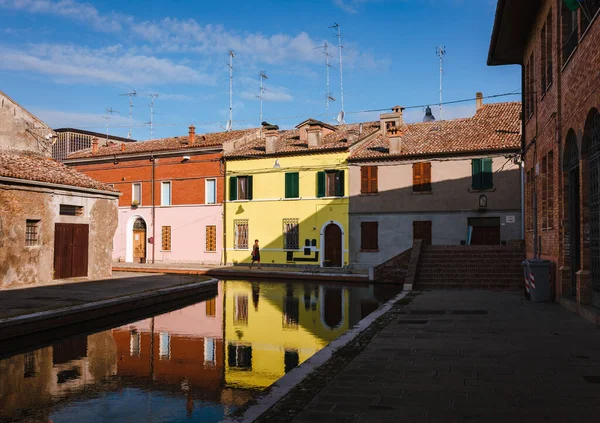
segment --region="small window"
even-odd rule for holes
[[[212,225],[208,225],[210,226],[206,226],[206,251],[209,252],[215,252],[216,250],[216,226]]]
[[[135,183],[133,184],[132,185],[132,204],[135,205],[140,205],[142,204],[141,199],[141,184],[139,183]]]
[[[25,240],[26,246],[31,246],[38,245],[39,243],[40,220],[26,220],[26,233]]]
[[[285,173],[285,198],[299,198],[299,173],[297,172]]]
[[[427,162],[423,163],[413,163],[413,192],[431,192],[431,163]]]
[[[35,351],[31,351],[33,352],[28,352],[23,355],[24,363],[24,373],[23,371],[24,378],[28,378],[35,377],[37,373],[36,368],[36,362]]]
[[[396,126],[396,122],[394,121],[388,121],[386,122],[385,123],[386,133],[390,131],[390,129],[395,128]]]
[[[82,216],[83,214],[83,206],[79,206],[63,204],[60,204],[59,209],[59,213],[60,215],[69,216]]]
[[[239,325],[248,326],[248,295],[244,294],[234,294],[234,325]]]
[[[234,249],[248,249],[248,220],[234,220]]]
[[[253,182],[252,176],[239,176],[237,177],[230,177],[230,201],[241,200],[252,200]]]
[[[171,351],[170,348],[170,334],[165,332],[161,332],[160,334],[159,332],[159,358],[162,360],[169,360]]]
[[[205,204],[216,204],[216,179],[206,179],[205,188]]]
[[[136,330],[134,329],[130,331],[130,356],[140,356],[141,350],[141,334]]]
[[[215,339],[213,338],[204,338],[204,361],[205,365],[208,365],[215,366],[216,346]]]
[[[283,248],[287,250],[295,250],[299,249],[299,219],[289,218],[291,219],[283,219],[283,232],[284,244]]]
[[[252,345],[238,345],[231,342],[228,346],[228,366],[231,368],[236,368],[242,370],[252,370]]]
[[[216,315],[216,298],[212,298],[212,299],[206,301],[205,304],[205,313],[207,317],[215,317]]]
[[[361,193],[363,194],[378,193],[378,166],[361,166]]]
[[[317,197],[321,198],[324,197],[344,197],[344,185],[345,181],[344,174],[344,170],[328,170],[326,171],[317,173]]]
[[[472,159],[472,188],[475,190],[483,190],[492,189],[493,187],[492,159],[488,158],[483,159]]]
[[[171,226],[162,226],[162,250],[165,251],[171,251]]]
[[[361,222],[361,251],[367,251],[365,252],[374,251],[378,251],[378,222]]]
[[[172,188],[171,182],[162,182],[161,185],[161,205],[164,206],[170,206],[171,204],[171,186]]]

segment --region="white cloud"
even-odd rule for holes
[[[3,59],[0,63],[0,68],[15,70],[30,71],[53,76],[59,79],[67,77],[69,82],[102,82],[127,84],[168,83],[187,83],[214,84],[214,77],[202,74],[188,66],[176,63],[170,60],[144,55],[137,55],[124,50],[120,44],[99,49],[92,49],[68,45],[34,44],[23,50],[17,50],[0,45],[0,55]]]
[[[358,7],[362,4],[369,2],[371,0],[333,0],[333,4],[337,6],[339,8],[348,13],[354,14],[358,13]]]

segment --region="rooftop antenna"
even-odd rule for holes
[[[442,111],[442,88],[443,66],[443,57],[445,56],[446,52],[446,47],[444,46],[438,46],[440,47],[436,47],[436,54],[437,54],[439,58],[440,74],[440,87],[439,92],[440,96],[439,107],[439,121],[443,120]]]
[[[127,138],[130,139],[132,138],[132,106],[133,108],[132,98],[137,96],[137,93],[134,89],[133,91],[128,93],[122,94],[119,95],[122,96],[128,96],[129,98],[129,130]]]
[[[343,77],[342,54],[342,47],[343,49],[342,43],[341,28],[338,23],[334,22],[334,26],[329,27],[337,30],[338,43],[339,51],[339,59],[340,81],[340,85],[341,107],[341,111],[337,118],[338,123],[345,123],[344,118],[345,113],[344,110],[344,104],[343,81]]]
[[[105,116],[104,116],[106,124],[106,142],[108,142],[109,135],[108,120],[111,118],[108,116],[116,113],[120,113],[116,110],[115,110],[111,107],[107,108],[106,108],[105,112]]]
[[[227,132],[232,130],[232,115],[233,93],[233,63],[234,53],[231,49],[229,52],[230,59],[229,66],[229,80],[230,78],[229,87],[229,95],[230,99],[229,112],[229,119],[227,123],[226,128]]]
[[[159,97],[159,94],[155,93],[151,94],[146,95],[151,98],[150,109],[150,123],[149,121],[150,129],[150,139],[153,139],[153,132],[154,112],[154,107],[155,99]]]
[[[322,49],[325,57],[326,65],[326,116],[330,115],[329,114],[329,101],[335,101],[335,98],[331,95],[330,86],[330,68],[332,68],[331,63],[330,65],[329,59],[332,55],[328,51],[328,46],[327,42],[324,42],[324,46],[316,47],[316,49]]]
[[[260,92],[258,96],[258,97],[260,101],[260,120],[258,121],[262,122],[263,120],[263,104],[264,94],[266,90],[266,88],[264,88],[263,81],[267,79],[269,79],[268,78],[265,71],[260,71],[259,75],[260,81]]]

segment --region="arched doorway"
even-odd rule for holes
[[[324,234],[324,248],[323,267],[342,267],[343,259],[343,248],[342,236],[343,234],[341,228],[335,223],[330,223],[325,227]]]
[[[324,300],[323,320],[327,327],[331,329],[338,328],[343,322],[343,292],[341,288],[325,288],[323,296]]]
[[[577,145],[577,138],[575,132],[571,129],[567,136],[563,160],[563,170],[566,174],[567,186],[566,196],[567,202],[568,226],[565,232],[566,241],[568,242],[568,247],[569,261],[565,260],[570,267],[571,287],[571,295],[576,295],[576,274],[580,269],[580,192],[579,163],[579,151]]]
[[[600,308],[600,114],[597,109],[592,109],[586,122],[584,137],[587,152],[589,172],[589,218],[590,278],[592,290],[592,296],[591,301],[593,306]]]
[[[140,263],[146,263],[146,225],[145,221],[141,218],[137,218],[134,222],[133,227],[133,234],[132,238],[133,246],[133,262]]]

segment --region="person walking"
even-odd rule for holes
[[[252,261],[249,267],[251,269],[255,261],[258,263],[258,269],[261,269],[260,264],[260,254],[259,241],[260,240],[256,239],[252,249],[251,257]]]

